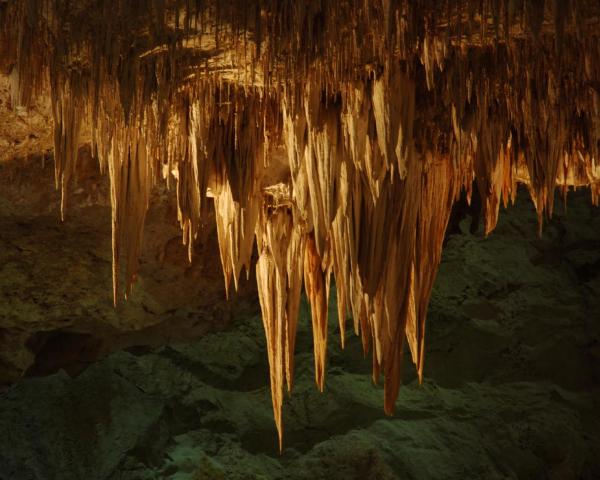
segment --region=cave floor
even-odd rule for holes
[[[460,224],[464,233],[448,237],[429,309],[424,383],[419,385],[408,356],[395,417],[384,416],[382,387],[371,384],[370,358],[363,358],[359,339],[352,333],[349,319],[345,352],[340,349],[335,304],[330,305],[330,339],[325,393],[315,388],[308,306],[303,300],[299,330],[294,391],[284,404],[284,450],[280,456],[272,415],[264,335],[259,314],[234,319],[227,327],[189,343],[177,341],[165,346],[136,346],[112,353],[72,377],[63,371],[45,377],[25,377],[0,394],[0,480],[288,479],[600,479],[600,209],[590,208],[588,192],[570,193],[567,212],[558,201],[554,218],[545,225],[541,239],[537,235],[537,218],[526,192],[521,192],[516,206],[501,212],[498,227],[487,239],[469,233],[468,218]]]

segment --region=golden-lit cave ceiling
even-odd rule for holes
[[[0,106],[0,160],[26,155],[53,142],[57,186],[62,189],[64,217],[79,146],[89,142],[102,170],[109,174],[112,211],[114,303],[130,290],[136,278],[144,222],[154,184],[165,180],[176,192],[183,242],[190,247],[207,221],[208,197],[213,199],[225,289],[236,288],[242,270],[249,274],[256,240],[258,254],[256,276],[268,351],[273,408],[281,444],[283,390],[292,390],[295,335],[302,285],[311,304],[316,382],[322,391],[326,368],[327,308],[332,276],[335,282],[342,344],[347,316],[373,358],[373,380],[384,379],[386,413],[392,413],[399,388],[403,347],[407,343],[421,379],[422,375],[427,305],[440,259],[443,238],[453,202],[476,182],[482,201],[486,235],[494,229],[500,204],[514,200],[517,182],[527,184],[541,223],[552,213],[555,187],[589,186],[593,203],[600,201],[600,4],[597,0],[99,0],[1,0],[0,5],[0,87],[12,101]],[[17,142],[23,124],[40,133]],[[53,117],[52,133],[45,128],[45,117]]]

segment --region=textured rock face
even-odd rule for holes
[[[16,122],[21,107],[32,109],[31,125],[51,111],[56,184],[61,190],[61,214],[67,215],[71,182],[76,174],[79,145],[85,142],[109,178],[113,294],[115,304],[132,294],[131,285],[141,276],[142,240],[155,185],[161,177],[177,191],[176,215],[192,260],[195,241],[210,221],[207,197],[212,197],[220,258],[227,293],[237,288],[241,272],[256,264],[257,285],[267,343],[274,411],[281,443],[283,390],[293,385],[295,335],[302,284],[311,306],[316,384],[323,390],[325,377],[329,294],[335,278],[341,338],[350,312],[365,351],[372,350],[374,380],[384,379],[386,413],[392,413],[398,392],[405,343],[422,381],[427,307],[453,202],[464,189],[469,199],[474,180],[480,195],[486,235],[496,226],[500,203],[514,201],[518,181],[528,185],[541,224],[553,212],[555,187],[589,186],[593,203],[598,203],[600,184],[600,37],[600,6],[596,0],[555,1],[363,1],[315,2],[269,1],[187,2],[156,0],[150,2],[108,1],[73,3],[60,0],[13,0],[0,4],[0,68],[9,76],[11,104],[3,103],[3,112]],[[22,144],[26,128],[6,130],[15,155],[28,154],[37,142]],[[83,186],[87,195],[97,191]]]
[[[501,215],[495,234],[487,239],[468,234],[468,219],[459,224],[465,234],[449,237],[431,299],[424,385],[419,385],[413,369],[407,367],[395,417],[385,417],[382,411],[383,390],[369,382],[370,361],[363,359],[360,339],[348,333],[344,352],[338,345],[339,327],[330,329],[329,377],[322,394],[315,389],[309,306],[302,301],[298,328],[294,395],[286,396],[283,417],[286,428],[285,449],[279,455],[270,405],[269,369],[265,352],[266,344],[259,315],[239,315],[228,329],[193,342],[117,352],[94,364],[73,379],[63,372],[42,378],[26,379],[0,395],[0,438],[0,478],[8,480],[88,479],[92,480],[347,479],[586,479],[600,477],[600,323],[600,212],[589,207],[586,193],[571,194],[567,215],[560,210],[538,239],[535,210],[523,190],[515,206]],[[330,313],[335,321],[337,307],[332,303]]]
[[[6,75],[0,71],[0,117],[2,121],[0,125],[0,163],[15,159],[25,158],[30,155],[40,156],[51,152],[53,147],[52,132],[52,118],[49,99],[48,95],[42,95],[28,108],[22,106],[12,105],[10,76]]]
[[[218,257],[217,235],[214,228],[206,230],[204,240],[195,243],[195,260],[190,264],[175,218],[175,197],[165,192],[157,192],[145,228],[146,237],[141,256],[141,278],[129,301],[114,307],[110,293],[111,263],[110,212],[107,179],[99,174],[96,162],[90,158],[88,148],[80,151],[77,184],[72,190],[70,216],[64,224],[59,221],[60,193],[54,190],[52,164],[37,156],[0,163],[0,383],[12,382],[24,374],[46,374],[63,367],[72,374],[112,351],[135,345],[158,345],[184,339],[194,339],[215,328],[221,328],[230,322],[232,314],[255,310],[255,285],[246,281],[233,302],[227,302],[219,264],[213,260]]]

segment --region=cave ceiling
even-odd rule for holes
[[[485,234],[494,230],[500,206],[514,200],[518,183],[528,186],[541,225],[552,214],[555,189],[588,186],[592,203],[600,201],[600,3],[596,0],[293,0],[84,0],[2,0],[0,10],[0,161],[53,152],[57,187],[62,193],[61,215],[65,217],[80,145],[87,145],[110,181],[114,303],[122,302],[135,283],[146,215],[156,184],[165,182],[176,194],[182,240],[193,256],[193,245],[214,210],[226,291],[237,289],[240,276],[255,272],[267,343],[274,414],[281,442],[283,392],[293,386],[295,332],[303,287],[311,307],[314,344],[315,382],[323,390],[326,367],[328,301],[334,281],[342,344],[347,318],[373,358],[373,381],[384,380],[386,413],[392,414],[399,389],[403,349],[407,344],[420,378],[423,373],[427,305],[440,260],[443,239],[453,203],[464,191],[470,200],[474,184],[481,195]]]

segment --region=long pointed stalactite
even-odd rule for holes
[[[11,78],[13,104],[27,106],[35,96],[50,92],[54,122],[56,180],[63,194],[63,219],[80,142],[90,142],[102,170],[108,172],[111,187],[114,303],[135,281],[144,225],[152,188],[161,177],[176,190],[182,237],[192,257],[194,242],[208,218],[209,196],[213,201],[226,291],[237,287],[242,270],[249,274],[257,244],[256,277],[267,343],[274,414],[281,448],[283,391],[293,386],[295,336],[302,286],[311,306],[316,384],[324,390],[329,299],[332,280],[336,287],[342,346],[349,315],[366,351],[372,350],[374,382],[384,376],[385,412],[392,414],[399,389],[403,350],[406,342],[419,376],[423,378],[427,305],[441,256],[442,243],[453,202],[465,189],[470,200],[474,181],[481,195],[486,235],[495,228],[500,204],[514,200],[517,182],[528,184],[541,223],[552,213],[555,187],[589,186],[593,203],[600,202],[600,4],[595,0],[341,0],[334,2],[303,0],[208,0],[204,2],[104,0],[10,0],[0,3],[0,71]]]

